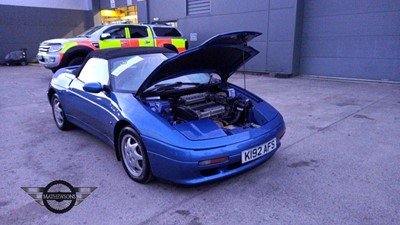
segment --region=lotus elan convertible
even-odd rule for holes
[[[135,182],[146,183],[155,177],[181,184],[198,184],[234,175],[252,168],[264,162],[274,154],[281,145],[281,139],[285,132],[285,123],[280,113],[269,104],[250,92],[228,82],[229,77],[259,52],[246,43],[262,33],[244,31],[227,33],[215,36],[199,46],[178,54],[171,50],[160,48],[138,48],[110,49],[94,51],[88,55],[82,65],[60,69],[53,76],[49,86],[48,95],[56,125],[60,130],[66,130],[75,125],[96,136],[110,145],[115,149],[116,158],[121,161],[126,172]]]

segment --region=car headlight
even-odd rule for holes
[[[47,51],[51,53],[60,51],[63,47],[63,45],[61,44],[51,44],[49,49],[47,49],[49,50]]]

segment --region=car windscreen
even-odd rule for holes
[[[102,25],[98,25],[98,26],[93,27],[85,31],[81,34],[76,37],[89,37],[94,33],[99,30],[103,27]]]
[[[178,30],[176,28],[172,27],[154,27],[153,29],[156,35],[156,36],[161,37],[180,37],[182,36]]]
[[[157,53],[155,54],[147,54],[132,56],[128,56],[116,58],[110,60],[110,72],[112,76],[114,89],[117,91],[128,92],[136,92],[137,90],[143,82],[150,74],[157,67],[164,61],[168,58],[165,54]]]
[[[179,82],[184,84],[187,83],[193,83],[204,84],[209,83],[211,78],[209,73],[191,73],[189,74],[188,74],[174,78],[161,81],[149,88],[147,89],[150,89],[155,86],[159,86],[171,84],[179,83]]]

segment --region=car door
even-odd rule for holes
[[[114,116],[115,109],[114,105],[109,95],[106,91],[101,91],[97,93],[86,92],[83,88],[84,84],[98,82],[103,85],[109,85],[110,81],[108,66],[108,60],[96,58],[91,58],[86,63],[79,75],[73,81],[70,85],[69,92],[70,105],[73,104],[75,109],[71,111],[72,116],[78,120],[82,127],[92,133],[107,141],[111,141],[112,133],[112,126],[117,120],[116,114]]]
[[[127,34],[127,30],[125,25],[117,25],[109,28],[104,31],[102,34],[107,33],[111,35],[107,38],[99,41],[99,43],[100,49],[111,48],[130,47],[130,44],[129,39]]]
[[[151,31],[149,27],[141,25],[128,25],[127,28],[128,29],[129,41],[131,47],[154,47],[155,45],[153,36]]]

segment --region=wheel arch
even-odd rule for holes
[[[51,87],[48,91],[48,94],[47,92],[49,103],[51,104],[52,99],[54,95],[55,93],[56,95],[56,91],[52,88]]]
[[[179,52],[176,46],[172,44],[164,44],[163,47],[176,52],[176,53],[180,53]]]
[[[63,67],[67,66],[69,62],[73,59],[77,57],[86,57],[93,49],[86,46],[74,46],[66,51],[62,59],[62,63]]]

